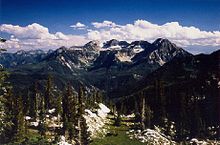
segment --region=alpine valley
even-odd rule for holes
[[[126,135],[138,142],[133,144],[143,143],[152,144],[171,144],[199,142],[197,139],[205,140],[206,143],[220,138],[220,130],[219,126],[220,118],[220,101],[219,97],[220,81],[220,50],[214,52],[210,54],[204,54],[194,55],[179,47],[167,39],[159,38],[152,43],[145,41],[135,41],[131,42],[121,41],[114,39],[101,43],[97,41],[91,41],[83,46],[61,47],[55,50],[50,50],[46,52],[41,50],[19,51],[15,53],[0,53],[0,63],[9,73],[6,80],[13,88],[12,93],[22,95],[24,100],[29,100],[35,96],[37,90],[40,94],[44,94],[48,92],[48,81],[52,81],[54,86],[50,93],[56,101],[64,90],[69,87],[73,89],[73,94],[79,94],[78,90],[83,86],[84,92],[88,98],[92,96],[93,92],[102,94],[102,98],[99,105],[102,111],[104,103],[108,106],[111,117],[115,120],[116,127],[121,125],[119,125],[121,114],[123,123],[133,122],[125,127],[132,129]],[[86,112],[91,116],[94,109],[90,105],[90,110]],[[106,132],[110,137],[114,136],[115,131]],[[27,112],[30,117],[34,118],[34,113]],[[103,141],[94,139],[94,143]],[[128,114],[133,114],[133,117],[129,117]],[[94,133],[89,126],[92,135]],[[150,135],[154,140],[149,139]],[[153,142],[158,139],[158,143]],[[54,107],[48,107],[49,110]],[[115,135],[121,135],[120,133]]]

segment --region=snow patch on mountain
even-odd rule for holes
[[[110,109],[103,104],[101,103],[99,103],[98,116],[103,117],[101,118],[105,118],[110,111]]]
[[[149,56],[150,63],[155,63],[155,62],[159,64],[161,66],[163,66],[166,62],[162,59],[157,50],[155,51],[153,51]]]
[[[139,46],[134,48],[133,49],[134,54],[135,53],[139,53],[145,50]]]
[[[130,56],[125,53],[118,53],[117,52],[116,57],[120,62],[132,62],[131,57],[132,56]]]
[[[118,56],[117,59],[121,62],[132,62],[131,59],[131,57],[127,56]]]
[[[209,139],[205,140],[200,140],[196,138],[192,138],[189,143],[192,145],[219,145],[220,143],[220,141],[214,140],[207,140]]]
[[[72,69],[71,65],[67,62],[63,56],[61,56],[60,59],[61,63],[66,66],[71,70],[72,70]]]
[[[135,139],[139,140],[139,141],[147,144],[160,145],[174,145],[178,144],[174,141],[170,139],[165,135],[158,130],[156,126],[155,129],[146,129],[142,131],[140,130],[136,130],[132,129],[125,133],[128,134],[128,135],[130,139]],[[188,141],[187,140],[188,144],[195,145],[216,145],[220,144],[220,141],[214,140],[210,140],[208,139],[204,140],[200,140],[196,138],[192,138],[192,139]]]
[[[122,49],[121,46],[117,45],[116,46],[112,46],[107,49],[111,50],[121,50]]]
[[[87,109],[86,108],[84,118],[86,119],[87,127],[88,125],[88,130],[91,134],[91,137],[97,137],[99,133],[100,134],[105,134],[106,130],[103,127],[107,121],[107,115],[110,111],[110,109],[103,104],[101,103],[99,103],[98,106],[99,106],[98,109],[96,109],[93,113],[91,110]]]
[[[168,145],[172,144],[174,145],[177,143],[169,139],[163,134],[155,130],[149,129],[147,129],[142,131],[140,130],[136,130],[138,131],[132,130],[131,130],[126,134],[129,134],[129,138],[132,139],[136,139],[140,141],[141,142],[149,144],[160,145]]]

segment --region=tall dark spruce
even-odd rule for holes
[[[45,97],[44,95],[45,99],[45,109],[47,110],[51,108],[53,103],[53,96],[52,92],[53,90],[52,77],[53,76],[49,75],[48,76],[46,84],[46,86]]]
[[[12,89],[8,83],[4,80],[7,78],[8,74],[8,73],[2,65],[0,65],[0,144],[9,142],[13,137],[14,130],[13,129],[14,126],[13,121],[14,115],[13,110],[12,112],[14,106],[13,101]],[[5,39],[0,38],[0,43],[3,43],[7,40]],[[1,51],[6,51],[6,49],[1,48],[0,50],[0,54],[3,52]]]

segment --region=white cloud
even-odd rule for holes
[[[18,49],[55,49],[61,46],[67,46],[67,47],[75,45],[82,45],[87,42],[85,36],[77,35],[66,35],[61,32],[57,32],[54,34],[49,32],[48,28],[36,23],[26,26],[22,27],[17,25],[5,24],[0,25],[0,30],[1,32],[5,32],[9,34],[11,34],[11,38],[8,40],[3,44],[1,44],[1,47],[7,48],[7,49],[16,51]]]
[[[195,45],[206,46],[220,46],[220,31],[212,31],[214,32],[206,31],[202,31],[198,28],[192,26],[188,27],[180,25],[178,22],[171,22],[160,25],[154,24],[145,20],[137,20],[132,24],[118,25],[113,22],[109,21],[103,21],[102,23],[94,22],[92,23],[93,25],[96,29],[88,31],[87,35],[89,39],[95,39],[99,40],[104,41],[114,38],[116,39],[130,41],[137,40],[141,40],[154,41],[157,37],[167,38],[174,42],[183,47]]]
[[[25,27],[21,27],[17,25],[13,26],[15,25],[7,24],[2,24],[0,27],[0,31],[5,32],[10,34],[14,34],[13,35],[19,38],[23,38],[28,39],[26,38],[31,38],[40,39],[38,38],[47,39],[55,39],[54,35],[50,34],[48,28],[42,26],[36,23],[34,23]]]
[[[82,30],[86,28],[86,25],[79,22],[76,23],[76,24],[69,26],[75,29],[77,29]]]
[[[151,42],[158,38],[158,37],[167,38],[178,45],[182,47],[186,47],[188,50],[196,52],[211,52],[213,50],[220,49],[220,31],[203,31],[193,26],[183,26],[176,22],[172,22],[166,23],[162,25],[154,24],[145,20],[135,20],[133,24],[128,24],[120,25],[110,21],[96,22],[92,23],[93,27],[89,28],[83,24],[79,22],[71,26],[76,29],[87,29],[86,33],[82,35],[66,35],[61,32],[51,33],[49,32],[48,28],[36,23],[31,24],[23,27],[18,25],[4,24],[0,25],[0,32],[4,32],[12,35],[10,39],[0,46],[10,49],[55,49],[61,46],[65,46],[67,47],[75,45],[82,45],[91,40],[99,40],[103,42],[107,40],[114,39],[130,41],[139,40],[145,40]],[[208,49],[204,51],[206,47]],[[199,49],[201,46],[201,51]]]
[[[92,24],[95,28],[99,28],[110,27],[111,28],[112,27],[116,27],[120,25],[117,25],[111,21],[103,21],[102,23],[98,22],[92,22]]]

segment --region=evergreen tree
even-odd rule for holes
[[[186,137],[185,131],[187,127],[187,113],[186,115],[187,111],[187,105],[186,107],[187,103],[185,98],[185,94],[181,93],[180,92],[179,109],[179,120],[177,125],[178,139],[182,140],[182,138],[183,140],[185,136]]]
[[[78,111],[78,122],[77,120],[78,124],[77,122],[78,129],[78,133],[77,142],[78,140],[77,144],[82,145],[83,145],[82,136],[83,136],[82,133],[82,125],[81,127],[84,111],[84,101],[83,103],[84,99],[84,94],[83,90],[82,85],[80,85],[78,93],[78,106],[79,104]]]
[[[5,143],[9,141],[10,141],[14,134],[14,125],[13,120],[14,118],[14,114],[13,110],[15,109],[13,96],[12,92],[12,88],[7,88],[7,89],[3,95],[0,95],[0,139],[0,145],[1,143]]]
[[[68,133],[69,140],[75,139],[76,135],[76,132],[75,127],[77,124],[77,103],[76,98],[73,94],[73,91],[71,85],[68,83],[67,87],[64,94],[62,101],[62,107],[63,111],[62,112],[62,116],[63,122],[64,122],[62,131],[64,135],[67,135],[67,131]]]
[[[8,76],[8,72],[4,69],[2,65],[0,63],[0,144],[3,143],[5,143],[10,140],[13,135],[12,136],[13,130],[13,128],[12,128],[14,124],[13,123],[13,114],[12,110],[13,106],[12,93],[12,89],[9,87],[7,82],[5,82],[6,77]],[[4,43],[6,40],[7,39],[0,38],[0,43]],[[6,51],[6,49],[0,48],[0,55],[2,51]]]
[[[53,95],[52,91],[53,91],[52,81],[52,77],[53,76],[49,75],[46,83],[46,90],[44,98],[45,96],[45,109],[47,110],[51,108],[52,106],[53,99]]]
[[[135,122],[137,123],[141,122],[141,118],[140,109],[140,105],[138,103],[139,98],[138,101],[136,98],[138,97],[135,95],[133,96],[134,100],[134,104],[135,118]]]
[[[41,97],[39,111],[39,121],[38,130],[41,136],[41,137],[45,138],[46,136],[47,127],[46,124],[46,117],[45,104],[44,97]]]
[[[62,96],[63,95],[59,94],[56,100],[56,112],[57,116],[61,115],[62,113]]]
[[[77,134],[78,134],[77,140],[77,144],[82,145],[86,145],[88,144],[90,139],[89,140],[90,133],[89,135],[88,129],[85,118],[83,116],[85,113],[85,98],[84,89],[82,85],[80,85],[78,93],[78,106],[79,104],[78,111],[78,130]]]
[[[166,104],[166,100],[164,92],[165,90],[164,86],[164,82],[160,80],[156,80],[155,85],[155,95],[157,104],[156,109],[157,107],[155,114],[155,120],[160,126],[164,126],[164,123],[167,116],[166,115],[166,107],[165,109]]]
[[[140,102],[141,106],[141,129],[144,130],[145,128],[145,121],[146,119],[145,114],[146,116],[145,111],[145,97],[143,92],[141,92],[140,94],[141,100],[141,104]]]
[[[89,105],[88,103],[89,107],[88,105],[89,108],[94,108],[95,106],[95,104],[96,100],[95,102],[96,96],[94,95],[97,95],[93,92],[89,98]]]
[[[15,108],[17,109],[14,109],[15,113],[14,124],[15,135],[14,136],[14,140],[20,142],[23,138],[25,134],[24,129],[25,129],[24,127],[25,123],[24,120],[23,105],[22,97],[19,95],[16,99],[18,100],[15,100]]]
[[[72,94],[69,99],[68,105],[69,115],[68,120],[70,124],[68,131],[69,132],[69,136],[70,140],[74,139],[75,136],[76,138],[76,132],[75,127],[77,124],[77,102],[76,97]]]
[[[145,121],[145,125],[147,128],[151,128],[151,121],[153,117],[153,112],[148,104],[146,104],[145,109],[145,116],[146,120]]]
[[[68,113],[68,101],[69,97],[71,94],[70,89],[68,84],[67,88],[65,88],[64,93],[62,100],[62,121],[63,123],[62,134],[65,135],[67,130],[68,130],[68,117],[67,119]]]
[[[33,104],[31,105],[30,106],[30,111],[29,109],[30,115],[30,116],[35,118],[35,119],[39,117],[39,110],[41,97],[40,99],[39,84],[39,82],[37,81],[35,81],[33,90],[33,97],[30,98],[30,104]]]
[[[69,125],[69,123],[66,115],[63,115],[62,118],[63,125],[62,130],[62,135],[66,136]]]
[[[82,144],[84,145],[88,145],[90,142],[90,133],[88,131],[88,127],[86,123],[86,121],[84,117],[82,117],[81,127],[82,131]]]
[[[30,113],[30,109],[32,105],[31,102],[31,97],[29,89],[28,88],[26,97],[23,97],[24,104],[23,102],[24,106],[24,110],[23,111],[25,115],[31,114]]]

